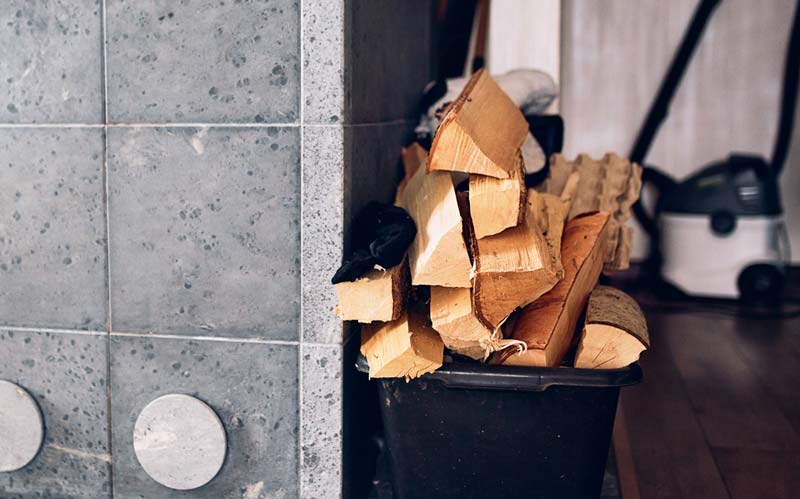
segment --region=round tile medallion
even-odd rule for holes
[[[42,415],[37,404],[33,398],[25,389],[9,381],[0,380],[0,472],[9,472],[21,469],[33,460],[41,447],[44,436],[44,427]]]
[[[177,394],[168,394],[153,400],[141,411],[135,424],[133,439],[134,449],[137,459],[147,474],[157,482],[169,488],[179,490],[189,490],[203,486],[214,478],[224,463],[227,446],[227,441],[224,427],[214,410],[201,400],[187,395]]]

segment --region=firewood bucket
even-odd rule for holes
[[[605,370],[495,366],[480,364],[446,364],[436,371],[408,382],[398,378],[376,379],[395,499],[438,498],[468,499],[525,498],[583,499],[599,497],[607,458],[620,387],[640,383],[644,374],[637,362],[623,369]],[[361,372],[369,372],[366,360],[361,355],[356,365]]]

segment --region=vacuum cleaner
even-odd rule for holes
[[[751,154],[733,153],[728,157],[706,166],[682,181],[677,181],[659,169],[645,163],[645,158],[660,126],[667,116],[670,103],[703,32],[720,0],[702,0],[696,11],[647,115],[630,154],[630,160],[643,165],[643,184],[654,188],[657,193],[652,217],[639,202],[634,206],[634,213],[651,240],[650,254],[645,263],[645,272],[686,295],[714,298],[739,298],[747,303],[777,303],[782,297],[790,251],[778,180],[787,157],[793,126],[800,67],[800,1],[796,8],[786,56],[779,128],[771,159],[767,159]]]

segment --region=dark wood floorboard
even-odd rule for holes
[[[747,321],[737,322],[735,331],[734,340],[737,348],[750,367],[757,375],[761,384],[775,401],[793,427],[796,433],[800,434],[800,320],[782,321],[782,322],[765,328]],[[754,329],[761,334],[751,334]]]
[[[800,455],[796,452],[751,450],[745,449],[718,449],[714,451],[714,456],[725,479],[727,487],[733,499],[794,499],[800,496]]]
[[[710,447],[774,450],[798,449],[798,435],[762,382],[737,348],[734,327],[734,320],[683,315],[670,315],[657,318],[658,322],[653,324],[656,334],[667,341],[673,354],[677,370],[684,382],[694,411],[703,429]],[[753,328],[746,334],[759,335],[763,333],[760,329]]]
[[[706,499],[727,498],[728,494],[690,402],[682,379],[676,375],[676,369],[667,342],[654,335],[652,349],[642,360],[645,378],[642,384],[622,390],[621,401],[629,437],[640,495],[644,499]]]
[[[621,420],[614,432],[624,425],[625,436],[615,435],[615,446],[626,445],[632,466],[619,470],[621,491],[632,491],[626,499],[639,495],[643,499],[694,498],[787,499],[800,497],[800,318],[759,320],[739,316],[714,306],[705,311],[693,304],[670,303],[666,313],[664,307],[645,307],[651,334],[652,347],[641,359],[646,379],[641,385],[623,389],[620,404]],[[795,270],[793,296],[799,296],[798,274]]]

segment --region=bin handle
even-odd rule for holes
[[[623,369],[602,371],[587,369],[563,368],[533,368],[504,366],[494,366],[491,371],[482,370],[478,372],[471,369],[458,369],[436,371],[423,377],[424,378],[441,381],[447,388],[458,389],[507,390],[541,392],[552,386],[566,386],[604,388],[627,386],[639,383],[642,379],[642,370],[637,362]]]
[[[489,366],[482,364],[446,364],[438,370],[418,378],[423,381],[431,380],[439,382],[451,389],[505,390],[542,392],[551,386],[566,386],[604,388],[627,386],[641,382],[643,375],[640,365],[636,362],[624,368],[612,370],[602,370],[567,368],[509,366]],[[369,369],[365,358],[360,355],[356,364],[357,369],[366,373]]]

